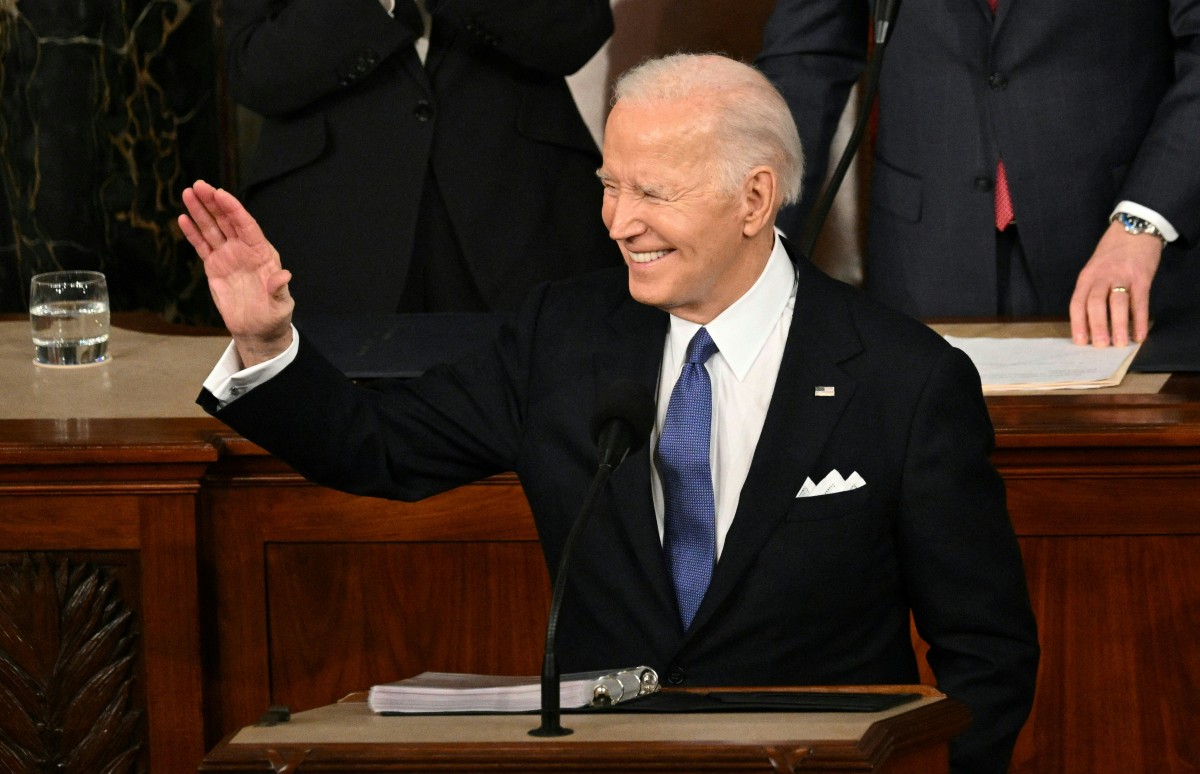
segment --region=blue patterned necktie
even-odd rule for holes
[[[656,453],[659,473],[664,489],[665,511],[664,546],[675,589],[684,630],[688,629],[710,582],[715,561],[715,508],[709,454],[712,407],[711,383],[704,364],[718,349],[705,328],[700,328],[689,344],[685,363],[671,395]]]

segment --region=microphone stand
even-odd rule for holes
[[[872,111],[878,87],[884,49],[899,7],[899,0],[875,0],[874,48],[868,65],[861,108],[850,138],[836,168],[817,205],[811,213],[799,242],[800,253],[811,260],[817,239],[837,193],[860,144]]]
[[[625,422],[612,422],[602,431],[599,445],[603,451],[600,463],[579,513],[563,547],[553,591],[546,633],[541,681],[541,725],[529,731],[529,735],[539,737],[552,737],[570,735],[572,730],[561,726],[560,687],[560,676],[556,658],[556,643],[557,625],[564,592],[570,557],[590,518],[596,499],[616,466],[623,460],[630,447],[629,439],[613,438],[616,434],[630,435],[630,428]]]

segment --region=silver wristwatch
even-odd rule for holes
[[[1110,219],[1110,222],[1119,222],[1127,233],[1135,235],[1140,234],[1148,234],[1157,237],[1165,243],[1166,239],[1159,228],[1145,219],[1123,212],[1119,211],[1114,213]]]

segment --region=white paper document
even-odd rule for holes
[[[1101,348],[1076,345],[1068,338],[996,338],[947,336],[946,341],[967,354],[979,370],[985,394],[1025,390],[1086,389],[1119,385],[1138,349],[1138,345]]]

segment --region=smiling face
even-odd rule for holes
[[[605,130],[602,168],[597,172],[605,188],[602,215],[611,237],[618,243],[628,267],[630,292],[635,299],[702,325],[709,322],[746,292],[762,272],[773,244],[773,176],[769,193],[762,190],[763,175],[771,176],[770,170],[753,169],[737,192],[722,191],[711,161],[719,153],[713,106],[692,100],[616,105],[611,112]]]

